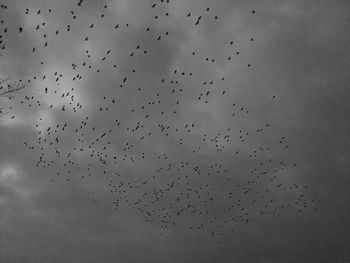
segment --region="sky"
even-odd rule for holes
[[[132,262],[350,262],[349,154],[350,138],[349,76],[350,4],[347,0],[330,1],[322,0],[175,0],[74,0],[0,0],[0,74],[2,79],[10,78],[6,83],[26,83],[26,88],[10,97],[1,97],[0,136],[0,262],[59,263]]]

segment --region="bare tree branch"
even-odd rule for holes
[[[9,80],[11,78],[5,78],[7,79],[0,80],[0,85],[5,82]]]
[[[0,80],[0,88],[0,96],[12,96],[16,93],[23,89],[27,86],[27,84],[23,84],[19,82],[16,82],[8,84],[5,86],[2,85],[3,84],[7,84],[10,79],[11,78],[8,78]]]
[[[27,87],[27,83],[24,84],[19,81],[10,81],[10,80],[9,76],[8,78],[0,79],[0,98],[2,97],[6,97],[10,98],[14,97],[16,93],[18,93],[23,89]],[[8,114],[6,113],[8,112],[4,112],[4,107],[1,107],[1,104],[0,107],[0,116]]]

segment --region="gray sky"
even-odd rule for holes
[[[349,54],[349,1],[284,1],[172,0],[168,1],[124,0],[105,1],[85,0],[77,7],[78,0],[1,1],[0,18],[0,71],[3,78],[10,77],[15,81],[29,82],[27,89],[11,99],[0,97],[0,102],[6,113],[0,120],[0,262],[283,262],[346,262],[350,259],[349,170]]]

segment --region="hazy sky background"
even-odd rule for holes
[[[10,76],[14,80],[30,81],[28,88],[12,100],[0,97],[0,102],[7,112],[0,120],[0,262],[284,262],[350,262],[349,167],[349,132],[350,6],[349,1],[247,0],[172,0],[168,1],[124,0],[107,1],[85,0],[78,8],[77,1],[59,0],[2,0],[0,12],[1,31],[0,71],[3,77]],[[122,199],[118,210],[113,209],[117,195],[111,194],[110,179],[116,186],[121,182],[130,202],[135,202],[144,192],[152,193],[153,189],[165,189],[176,180],[175,170],[182,162],[189,162],[188,168],[180,171],[181,183],[190,181],[192,190],[207,183],[215,190],[208,190],[215,200],[210,210],[211,222],[202,214],[187,212],[176,218],[176,226],[146,221],[143,214],[133,209]],[[209,228],[215,228],[232,200],[226,197],[232,191],[234,203],[241,200],[250,223],[233,223],[234,234],[210,235]],[[155,207],[170,211],[169,204],[189,187],[181,185],[166,193]],[[169,174],[151,179],[160,167],[166,170],[170,163],[173,168]],[[106,137],[88,147],[97,137],[106,132]],[[204,222],[204,231],[189,228]],[[279,215],[260,215],[265,208]],[[255,177],[258,172],[266,170],[268,174]],[[151,207],[151,201],[145,197],[144,202]],[[164,132],[159,125],[169,126]],[[201,15],[199,26],[194,24]],[[112,157],[117,155],[117,165]],[[105,166],[102,159],[109,159]],[[132,132],[138,125],[143,127]]]

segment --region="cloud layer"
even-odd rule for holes
[[[1,53],[0,71],[3,76],[29,83],[27,89],[13,98],[0,98],[0,103],[7,113],[0,118],[0,262],[344,262],[349,259],[349,164],[348,77],[349,5],[346,1],[186,1],[83,1],[79,7],[76,1],[8,1],[0,10]]]

